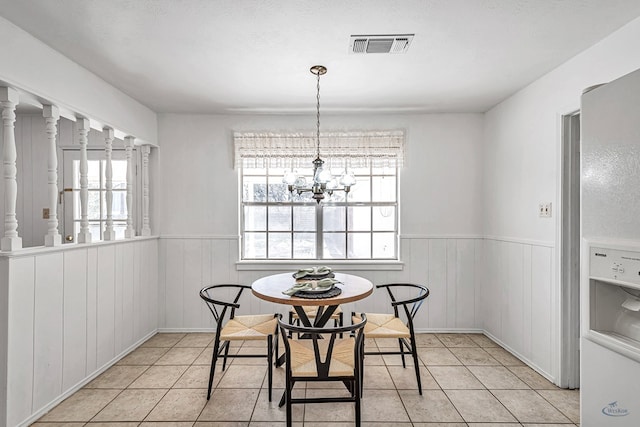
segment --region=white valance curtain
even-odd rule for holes
[[[336,169],[367,167],[371,165],[375,167],[402,167],[404,159],[404,131],[395,130],[392,131],[332,132],[320,133],[320,156],[325,162],[325,166]],[[311,133],[244,133],[234,132],[235,162],[235,167],[248,168],[310,168],[317,151],[316,135]]]

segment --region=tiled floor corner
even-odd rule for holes
[[[363,426],[379,427],[538,426],[573,426],[579,423],[579,391],[559,389],[487,337],[480,334],[418,334],[417,339],[423,394],[418,395],[414,367],[410,360],[404,369],[399,356],[367,356],[362,407]],[[211,400],[205,399],[214,335],[209,333],[171,334],[157,334],[33,424],[37,427],[130,427],[268,427],[285,425],[285,411],[276,405],[284,389],[284,373],[282,368],[274,369],[273,402],[268,402],[267,371],[266,360],[233,358],[224,372],[218,367],[215,375]],[[353,404],[321,404],[294,405],[293,418],[295,427],[345,427],[353,425],[354,413]],[[294,392],[300,396],[317,396],[346,392],[337,384],[310,383],[296,385]],[[256,353],[256,341],[232,346],[231,353]],[[367,347],[389,348],[397,345],[394,341],[366,340]]]

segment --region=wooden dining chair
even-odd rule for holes
[[[216,364],[219,357],[223,357],[222,369],[224,372],[228,357],[238,358],[257,357],[266,358],[268,363],[268,388],[269,402],[272,397],[272,389],[273,351],[275,347],[275,358],[278,359],[278,328],[277,321],[279,313],[235,316],[235,311],[241,307],[238,302],[245,289],[251,289],[251,286],[236,284],[220,284],[206,287],[200,290],[200,296],[206,303],[214,318],[216,325],[216,331],[208,387],[207,400],[210,399]],[[246,340],[266,340],[267,354],[229,354],[230,341],[244,341]]]
[[[365,351],[364,355],[401,355],[403,367],[406,368],[405,355],[409,354],[413,357],[419,393],[422,396],[422,390],[413,321],[419,309],[429,294],[429,289],[423,285],[408,283],[393,283],[389,284],[377,285],[377,289],[386,289],[391,300],[391,305],[393,309],[393,314],[366,313],[367,321],[364,332],[366,338],[394,338],[398,340],[399,346],[399,351]],[[411,294],[414,296],[399,301],[394,293],[405,295]],[[361,322],[361,317],[352,312],[352,323]],[[403,308],[403,317],[407,319],[405,323],[400,317],[398,306]]]
[[[286,422],[287,427],[292,427],[292,404],[300,404],[336,402],[355,402],[355,424],[359,427],[361,423],[361,414],[362,370],[364,351],[364,337],[363,333],[367,320],[366,315],[361,313],[359,322],[350,326],[327,328],[318,328],[293,325],[278,321],[285,348],[286,362],[285,366],[286,378],[285,386]],[[332,381],[344,382],[350,392],[349,396],[294,398],[292,394],[293,387],[297,381],[315,382]],[[288,336],[293,333],[305,336],[309,339],[293,339]],[[343,338],[338,337],[342,334],[346,334]]]

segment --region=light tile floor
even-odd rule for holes
[[[482,334],[419,334],[417,338],[424,395],[418,395],[413,367],[402,368],[399,356],[367,356],[362,405],[363,425],[376,427],[497,426],[503,427],[524,426],[572,426],[579,421],[579,391],[559,389]],[[65,426],[108,426],[189,427],[284,426],[285,412],[276,406],[284,386],[283,368],[274,369],[273,403],[267,399],[266,360],[234,358],[223,373],[218,364],[211,401],[206,401],[206,389],[214,335],[205,333],[185,334],[157,334],[44,416],[34,426],[44,427]],[[344,427],[353,425],[354,413],[353,404],[321,404],[293,405],[294,426],[327,426]],[[347,393],[337,384],[309,383],[296,385],[294,392],[300,395],[321,396],[325,393]],[[232,351],[256,353],[255,345],[265,346],[262,342],[248,342],[241,346],[232,347]],[[366,347],[396,347],[396,341],[367,340]]]

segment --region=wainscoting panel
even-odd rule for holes
[[[28,424],[48,409],[112,364],[139,342],[157,329],[157,279],[158,239],[141,239],[140,240],[94,245],[74,245],[65,247],[36,249],[2,258],[2,262],[8,266],[5,272],[8,289],[7,381],[7,409],[6,420],[0,420],[0,425],[18,426]]]
[[[554,377],[552,332],[552,302],[553,248],[544,244],[522,243],[492,239],[485,239],[485,278],[481,286],[482,328],[506,347],[550,379]]]
[[[480,304],[476,290],[479,289],[482,245],[482,240],[473,238],[430,238],[412,237],[401,239],[400,245],[404,266],[404,270],[394,270],[340,271],[364,276],[376,284],[395,282],[412,282],[425,284],[430,288],[431,294],[414,323],[417,330],[477,330],[479,326],[478,308]],[[190,237],[165,237],[160,239],[159,304],[163,309],[159,316],[159,327],[164,330],[200,330],[213,328],[212,317],[198,295],[199,289],[208,284],[235,283],[251,284],[255,280],[266,275],[275,274],[279,271],[244,270],[238,271],[236,265],[238,258],[238,240],[231,237]],[[389,312],[390,308],[388,297],[385,291],[375,291],[371,297],[342,307],[347,314],[352,311]],[[241,301],[241,312],[246,314],[280,312],[286,317],[288,307],[263,301],[246,292]]]
[[[68,251],[64,253],[64,261],[63,296],[64,300],[63,307],[63,323],[64,327],[63,348],[63,373],[62,390],[68,389],[83,379],[86,375],[87,355],[83,350],[87,348],[87,256],[87,251]]]
[[[64,272],[64,254],[60,252],[37,257],[35,261],[35,285],[34,334],[34,383],[33,406],[39,408],[54,400],[62,391],[64,328],[63,318]]]
[[[31,257],[12,260],[9,269],[9,283],[20,283],[20,286],[9,286],[8,308],[19,307],[19,310],[13,310],[8,320],[8,355],[7,366],[11,368],[7,370],[7,425],[13,425],[31,414],[34,382],[34,341],[35,259]]]

